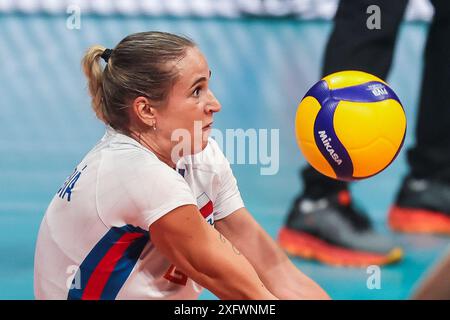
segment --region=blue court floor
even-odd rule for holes
[[[301,187],[297,172],[305,162],[295,142],[293,120],[297,105],[309,86],[318,80],[324,45],[331,28],[330,22],[314,21],[252,19],[248,20],[148,18],[144,17],[127,18],[118,16],[103,18],[91,16],[82,17],[81,30],[67,30],[64,16],[25,15],[0,15],[0,229],[0,299],[33,299],[33,265],[34,247],[39,225],[49,201],[67,176],[82,157],[103,134],[103,128],[91,112],[85,82],[80,66],[81,57],[88,46],[97,43],[112,47],[127,34],[147,30],[160,30],[184,34],[195,40],[206,55],[212,71],[212,88],[222,105],[222,111],[216,116],[215,124],[218,129],[236,128],[279,129],[280,145],[278,174],[263,177],[260,172],[262,165],[232,165],[246,206],[273,238],[282,224],[291,201]],[[379,231],[394,237],[405,249],[405,261],[381,269],[381,289],[367,289],[368,274],[365,269],[333,268],[294,258],[295,265],[320,284],[336,299],[407,299],[425,272],[444,254],[450,238],[428,236],[392,235],[386,227],[386,213],[402,177],[406,173],[405,150],[415,141],[413,136],[422,64],[422,51],[428,25],[421,23],[409,23],[402,26],[391,72],[388,80],[404,104],[409,122],[405,147],[395,162],[381,174],[352,186],[356,201],[369,211]],[[203,292],[201,299],[215,298],[210,292]]]

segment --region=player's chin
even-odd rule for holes
[[[201,143],[202,147],[202,150],[205,149],[208,144],[208,139],[210,135],[211,131],[211,127],[209,127],[207,128],[202,130],[202,139]]]
[[[202,149],[206,148],[206,147],[208,144],[208,139],[210,135],[211,129],[207,129],[209,130],[203,131],[202,142]]]
[[[203,136],[201,141],[195,141],[192,145],[191,154],[195,154],[200,152],[204,150],[207,146],[208,144],[208,140],[209,134],[207,134],[203,133]]]
[[[205,141],[202,141],[202,145],[201,150],[203,151],[206,147],[208,143],[208,142],[207,138]]]
[[[202,151],[207,147],[208,143],[208,139],[209,135],[205,135],[204,139],[202,140],[201,147],[201,151]]]

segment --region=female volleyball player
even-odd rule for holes
[[[106,134],[78,165],[51,202],[41,224],[37,244],[35,262],[35,296],[40,299],[196,299],[204,286],[222,299],[273,299],[328,298],[327,294],[315,283],[299,271],[252,217],[243,205],[234,176],[226,159],[214,140],[208,138],[214,115],[221,107],[208,86],[210,71],[206,60],[194,43],[187,39],[169,33],[145,32],[127,36],[112,50],[97,46],[90,48],[83,59],[83,67],[86,75],[95,113],[107,126]],[[106,62],[104,70],[100,61],[102,57]]]

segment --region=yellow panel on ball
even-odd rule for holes
[[[340,101],[337,107],[334,115],[333,124],[335,131],[341,142],[349,154],[352,161],[354,170],[353,175],[356,178],[361,178],[373,175],[383,170],[392,160],[401,145],[405,133],[406,125],[406,118],[403,110],[400,104],[396,101],[391,99],[381,101],[364,103],[362,102]]]
[[[336,175],[333,169],[320,152],[315,143],[311,143],[303,142],[298,140],[299,146],[303,154],[311,166],[323,174],[329,177],[336,179]]]
[[[375,141],[380,135],[380,118],[379,120],[377,109],[379,105],[386,104],[386,101],[372,102],[366,103],[362,102],[340,101],[336,108],[333,120],[333,126],[337,136],[343,145],[345,149],[349,150],[353,148],[359,148],[364,147]]]
[[[384,100],[390,103],[380,105],[378,109],[377,107],[378,118],[382,119],[380,129],[380,135],[390,141],[394,145],[396,149],[400,148],[402,142],[405,135],[407,123],[406,116],[404,111],[401,105],[395,100]]]
[[[296,124],[295,122],[297,140],[306,142],[315,143],[314,134],[314,123],[321,106],[317,100],[313,96],[308,96],[303,99],[299,105],[297,110],[296,117]]]
[[[398,149],[393,146],[391,142],[384,138],[379,138],[369,145],[363,148],[348,150],[348,152],[352,160],[354,169],[353,173],[353,177],[358,178],[364,178],[378,173],[387,167],[394,157]]]
[[[383,80],[373,75],[359,71],[351,70],[349,71],[342,71],[331,74],[323,78],[327,83],[330,90],[338,89],[362,84],[368,82],[374,81],[378,81],[387,84]]]
[[[333,178],[337,178],[332,168],[319,150],[315,142],[314,135],[314,124],[318,113],[321,108],[320,104],[314,97],[308,96],[302,100],[298,107],[296,115],[295,123],[297,143],[306,159],[315,169],[328,176]]]

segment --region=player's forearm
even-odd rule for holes
[[[244,239],[240,237],[236,237],[236,244],[242,249],[244,254],[253,266],[259,277],[270,292],[280,299],[318,299],[329,298],[327,294],[313,281],[299,271],[292,263],[286,254],[261,227],[253,223],[246,228],[254,232]]]
[[[280,299],[285,300],[295,299],[293,300],[308,299],[318,300],[321,299],[330,299],[326,292],[317,284],[303,274],[287,259],[277,265],[273,265],[262,274],[260,276],[263,282],[270,292]]]
[[[293,264],[285,253],[263,230],[255,239],[257,240],[253,246],[257,250],[247,250],[248,258],[254,267],[259,277],[270,292],[280,299],[330,299],[321,287],[297,269]]]
[[[215,294],[222,299],[276,299],[276,297],[266,288],[253,267],[244,256],[225,239],[222,235],[218,234],[220,238],[220,243],[219,247],[206,247],[207,252],[202,252],[198,251],[198,257],[192,257],[191,261],[188,267],[190,276],[195,281]]]
[[[240,269],[236,269],[236,266],[225,266],[225,268],[220,272],[208,270],[197,271],[197,275],[192,276],[194,280],[212,292],[221,299],[228,300],[259,300],[276,299],[276,297],[266,288],[261,280],[257,277],[256,273],[253,274],[250,270]]]

